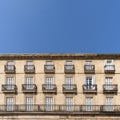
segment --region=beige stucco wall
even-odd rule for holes
[[[52,75],[54,78],[54,83],[56,84],[57,88],[57,93],[56,95],[52,94],[47,94],[49,96],[53,96],[54,98],[54,103],[57,104],[65,104],[65,94],[63,94],[62,89],[62,84],[66,83],[65,82],[65,76],[68,76],[69,74],[66,75],[64,72],[64,66],[66,62],[66,60],[53,60],[53,62],[55,66],[55,74],[45,74],[44,71],[45,60],[33,60],[33,62],[35,66],[35,74],[30,74],[30,76],[34,76],[34,82],[37,86],[37,94],[30,94],[34,96],[34,103],[37,104],[45,104],[45,98],[46,94],[44,94],[43,93],[42,88],[42,84],[46,83],[45,82],[45,76],[47,76]],[[120,76],[120,60],[116,60],[114,61],[115,65],[115,70],[116,74],[104,74],[104,60],[92,60],[93,65],[95,65],[95,74],[90,74],[86,76],[92,75],[95,76],[95,82],[97,85],[98,90],[96,95],[92,95],[94,100],[94,104],[97,105],[105,104],[105,100],[106,96],[107,95],[103,94],[103,84],[105,84],[105,77],[113,77],[113,84],[118,84],[118,94],[116,95],[110,95],[114,98],[113,99],[115,105],[119,105],[120,97],[119,98],[120,87],[119,83],[120,84],[119,80]],[[1,60],[0,63],[0,85],[5,84],[5,80],[6,76],[10,76],[10,75],[14,76],[15,80],[15,85],[16,83],[18,90],[18,94],[16,95],[12,94],[8,94],[15,97],[15,104],[25,104],[25,95],[22,91],[22,84],[25,84],[25,77],[29,75],[24,73],[24,65],[26,64],[26,60],[16,60],[14,61],[16,68],[16,74],[5,74],[4,69],[4,65],[6,64],[7,60]],[[85,98],[90,95],[87,95],[83,94],[83,92],[82,85],[84,84],[84,80],[86,75],[84,73],[84,69],[85,61],[87,60],[74,60],[72,61],[75,66],[75,74],[72,75],[74,79],[74,84],[77,84],[77,95],[71,95],[74,99],[74,104],[79,105],[85,104]],[[6,94],[5,94],[1,91],[0,90],[0,95],[1,101],[0,99],[0,104],[5,104],[5,98]],[[1,85],[0,87],[1,89]]]

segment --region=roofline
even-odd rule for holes
[[[82,59],[80,60],[84,59],[82,60],[87,59],[92,59],[90,60],[94,59],[92,60],[97,59],[120,59],[120,54],[0,54],[0,60],[77,60]]]

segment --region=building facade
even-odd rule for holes
[[[10,120],[14,119],[23,120],[29,119],[30,120],[50,120],[48,119],[57,120],[116,120],[120,120],[120,54],[16,54],[10,55],[0,55],[0,88],[1,86],[0,95],[0,120]]]

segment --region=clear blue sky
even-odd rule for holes
[[[0,53],[120,53],[120,0],[0,0]]]

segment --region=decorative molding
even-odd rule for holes
[[[120,59],[120,54],[1,54],[0,56],[0,60],[84,60],[88,59],[90,60],[109,59]]]

